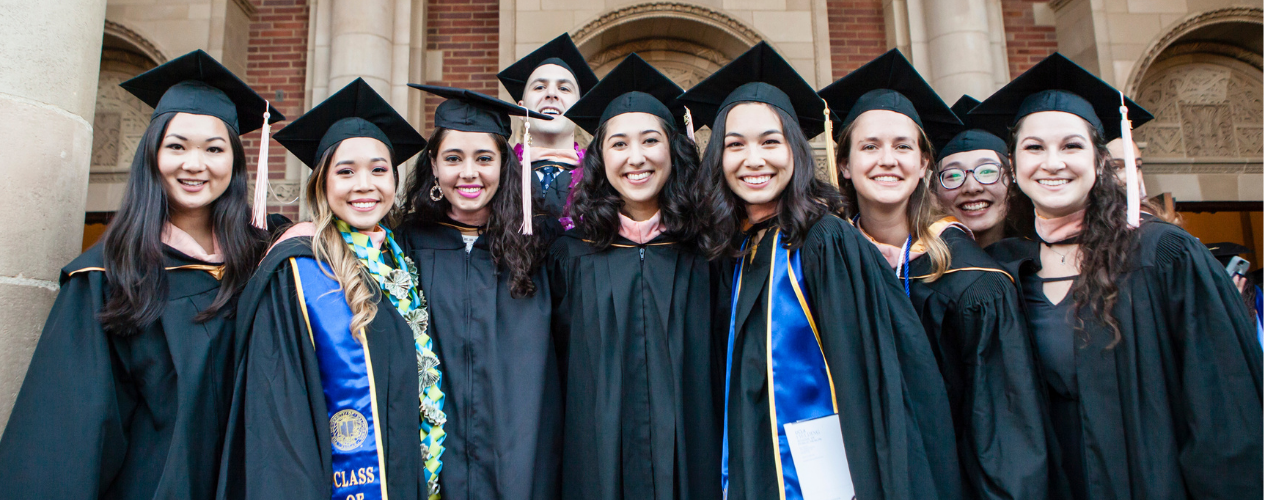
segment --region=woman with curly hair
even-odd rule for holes
[[[694,143],[682,128],[683,109],[674,100],[682,90],[638,57],[632,54],[567,112],[568,117],[593,135],[575,197],[576,227],[554,242],[548,255],[554,306],[554,333],[564,370],[565,412],[562,499],[719,499],[719,421],[712,377],[714,354],[711,317],[712,275],[707,259],[697,251],[699,237],[707,229],[708,213],[695,200],[698,159]]]
[[[274,138],[312,169],[304,192],[311,221],[292,226],[273,245],[243,293],[239,306],[238,327],[245,332],[246,358],[238,367],[220,480],[220,498],[381,498],[408,499],[437,498],[437,475],[442,467],[445,415],[441,368],[435,360],[424,294],[418,285],[416,270],[387,226],[396,209],[397,166],[426,145],[423,138],[359,77],[283,129]]]
[[[723,334],[729,340],[724,370],[724,441],[721,476],[728,500],[803,499],[807,490],[825,491],[840,498],[888,499],[961,498],[961,489],[948,402],[931,347],[903,291],[878,250],[855,228],[837,215],[844,202],[834,187],[814,176],[815,166],[808,138],[823,132],[828,109],[813,89],[768,44],[760,43],[681,97],[701,121],[711,125],[713,134],[703,159],[705,196],[714,211],[715,236],[703,247],[729,271],[717,277],[733,287],[717,292]],[[846,458],[822,465],[828,474],[807,474],[820,468],[799,467],[820,453],[797,454],[790,438],[807,432]]]
[[[1111,164],[1105,141],[1121,136],[1121,93],[1058,53],[1031,68],[969,113],[997,133],[1009,127],[1017,188],[1010,190],[1010,213],[1035,210],[1034,239],[1009,238],[988,249],[1020,283],[1029,327],[1042,373],[1061,462],[1073,499],[1165,498],[1255,498],[1264,494],[1261,470],[1261,352],[1256,342],[1254,325],[1229,278],[1201,242],[1179,228],[1145,214],[1136,228],[1126,221],[1126,197]],[[1148,112],[1127,100],[1128,116],[1137,124],[1150,120]]]
[[[404,222],[397,228],[405,252],[417,264],[420,286],[427,291],[435,350],[444,372],[445,410],[450,417],[445,427],[445,453],[439,482],[444,499],[552,499],[557,497],[561,426],[559,383],[556,355],[550,336],[551,305],[547,277],[540,267],[548,244],[562,230],[554,217],[535,216],[532,234],[523,234],[524,205],[522,168],[506,142],[511,132],[510,115],[526,115],[526,109],[483,94],[456,88],[409,84],[413,87],[448,99],[435,109],[432,133],[407,185]],[[530,112],[530,118],[549,120],[549,116]]]

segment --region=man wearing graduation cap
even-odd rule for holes
[[[269,110],[273,121],[284,119],[262,97],[202,50],[197,50],[176,58],[119,85],[155,110],[138,147],[124,198],[104,238],[62,269],[57,299],[44,326],[0,444],[0,481],[9,497],[46,498],[213,499],[231,387],[227,382],[242,355],[231,313],[264,248],[267,234],[251,226],[246,189],[246,160],[242,156],[239,135],[261,128]]]
[[[433,351],[424,294],[416,278],[416,270],[382,221],[393,210],[398,166],[422,149],[426,141],[363,80],[358,78],[276,134],[276,139],[313,171],[306,186],[308,209],[314,219],[291,227],[270,250],[239,300],[238,320],[247,352],[237,371],[220,480],[220,498],[351,498],[436,499],[442,464],[445,415],[441,367]]]
[[[844,498],[885,499],[960,498],[961,492],[950,412],[944,384],[925,333],[883,256],[858,230],[836,215],[843,202],[834,187],[816,178],[808,138],[823,132],[828,117],[824,102],[779,54],[762,42],[681,96],[695,118],[712,126],[713,138],[702,161],[708,200],[714,201],[722,244],[707,251],[734,272],[719,281],[733,285],[718,292],[721,324],[728,323],[728,351],[725,374],[724,438],[721,481],[730,500],[801,499],[810,490]],[[792,444],[791,437],[819,436]],[[794,450],[800,444],[814,448]]]
[[[897,49],[893,49],[819,92],[844,119],[839,144],[839,166],[853,222],[879,248],[902,283],[930,342],[948,392],[965,497],[983,499],[1048,498],[1049,456],[1040,394],[1017,293],[1009,276],[975,243],[969,228],[935,208],[928,183],[941,182],[940,189],[961,187],[933,174],[931,145],[926,139],[953,137],[956,147],[974,149],[976,139],[990,139],[965,130],[954,114]],[[988,164],[999,174],[999,166],[987,163],[986,156],[965,166],[950,164],[958,171],[969,169],[982,181]],[[987,152],[994,158],[1005,153]]]
[[[553,120],[528,119],[530,143],[530,166],[534,170],[544,207],[556,216],[561,216],[573,182],[571,171],[581,164],[583,152],[575,141],[575,124],[563,116],[575,102],[597,83],[598,79],[568,34],[564,33],[503,70],[497,76],[513,98],[520,105],[532,111],[554,117]],[[520,143],[514,148],[521,162],[524,148]]]
[[[1052,426],[1060,452],[1060,465],[1073,499],[1124,498],[1255,498],[1264,496],[1261,360],[1256,327],[1231,280],[1206,247],[1182,229],[1142,213],[1136,221],[1104,146],[1107,140],[1128,136],[1128,119],[1141,124],[1152,116],[1111,86],[1057,52],[1034,66],[968,113],[995,134],[1013,134],[1015,185],[1034,207],[1034,239],[1008,238],[988,248],[1019,284],[1047,398]]]

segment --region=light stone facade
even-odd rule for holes
[[[57,269],[79,253],[83,212],[111,212],[118,205],[135,146],[152,110],[117,88],[116,83],[193,49],[204,49],[239,75],[247,75],[247,47],[258,2],[247,0],[0,0],[0,51],[6,66],[0,74],[0,116],[24,118],[0,122],[0,132],[25,146],[6,167],[10,212],[23,215],[0,223],[0,298],[10,305],[1,314],[0,422],[4,421],[57,288]],[[1158,118],[1136,133],[1144,148],[1149,193],[1172,192],[1178,201],[1263,201],[1260,38],[1261,6],[1225,0],[1055,0],[1029,5],[1035,24],[1056,27],[1058,49],[1154,111]],[[843,3],[832,0],[499,0],[498,55],[501,68],[561,33],[569,31],[600,76],[632,51],[641,55],[687,89],[760,40],[772,44],[813,86],[822,87],[834,80],[830,18]],[[425,98],[405,83],[443,81],[452,69],[441,50],[427,50],[428,10],[435,0],[310,0],[306,3],[305,82],[301,98],[305,110],[357,77],[363,77],[415,125],[425,124]],[[1011,79],[1002,0],[881,0],[886,47],[899,47],[950,104],[963,93],[983,98]],[[307,169],[289,155],[282,179],[273,179],[274,204],[294,203]]]

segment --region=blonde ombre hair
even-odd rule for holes
[[[328,149],[309,178],[305,189],[307,209],[312,216],[315,229],[312,239],[312,251],[316,260],[328,265],[333,274],[325,273],[337,281],[353,314],[350,331],[360,342],[364,340],[361,333],[376,315],[380,294],[376,281],[346,243],[334,222],[335,216],[329,205],[327,196],[328,172],[339,143]],[[381,222],[389,223],[396,216],[398,209],[394,205]],[[393,167],[392,172],[398,185],[397,172]]]
[[[916,127],[918,131],[918,146],[923,160],[927,162],[926,172],[919,180],[917,186],[909,198],[905,218],[914,242],[920,242],[926,249],[926,253],[931,259],[931,274],[923,280],[931,283],[938,279],[948,270],[951,263],[951,254],[948,246],[937,232],[931,231],[931,225],[949,215],[938,204],[937,198],[928,186],[933,175],[934,152],[932,144],[922,127]],[[845,199],[845,216],[849,219],[859,213],[858,195],[853,182],[842,175],[842,171],[848,163],[851,147],[850,138],[858,120],[854,120],[839,134],[836,161],[839,171],[840,188]]]

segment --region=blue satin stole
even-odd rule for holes
[[[774,388],[769,396],[769,410],[773,426],[770,431],[778,448],[773,450],[783,499],[802,500],[798,479],[783,425],[838,413],[833,383],[807,298],[803,291],[800,252],[787,250],[780,244],[780,230],[772,230],[773,234],[763,236],[773,238],[768,284],[767,353],[767,386]],[[734,347],[736,339],[736,311],[746,257],[739,262],[734,274],[725,381],[725,408],[722,465],[722,486],[726,494],[729,480],[729,444],[728,415]]]
[[[315,350],[330,424],[332,467],[332,500],[387,500],[387,494],[378,413],[370,350],[367,341],[362,345],[352,334],[350,327],[353,314],[337,281],[332,278],[328,267],[310,258],[291,258],[301,305],[308,323],[309,335]]]

